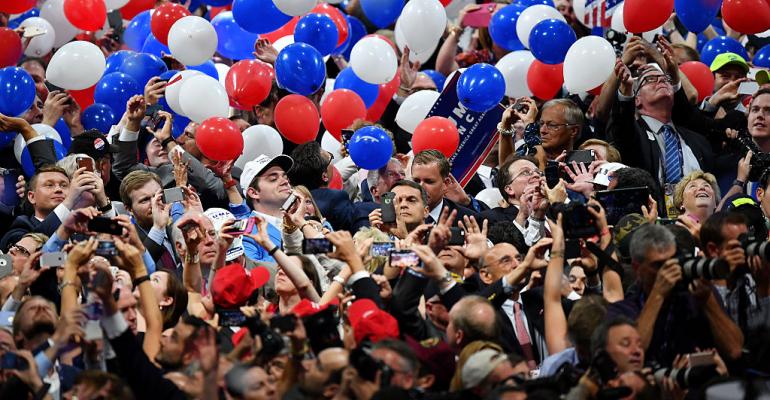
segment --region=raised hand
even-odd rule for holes
[[[68,93],[56,90],[49,93],[43,107],[43,118],[42,123],[50,126],[54,126],[63,114],[69,103],[74,101],[69,95]]]
[[[278,56],[278,52],[275,47],[271,44],[270,40],[262,38],[256,41],[254,47],[254,56],[261,61],[270,64],[274,64]]]
[[[457,224],[466,231],[465,238],[466,242],[465,246],[457,249],[467,258],[476,260],[482,258],[489,249],[487,240],[488,224],[488,220],[484,219],[480,228],[474,216],[464,216],[462,221]]]
[[[152,77],[147,83],[144,88],[144,98],[147,105],[154,105],[158,103],[159,99],[163,97],[165,92],[165,88],[168,82],[162,80],[158,77]]]
[[[416,80],[418,72],[420,69],[420,62],[416,61],[413,63],[409,61],[409,57],[411,51],[408,47],[404,47],[401,58],[399,75],[400,79],[400,84],[398,92],[399,96],[407,96],[411,93],[411,88]]]

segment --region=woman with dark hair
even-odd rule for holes
[[[154,289],[163,319],[163,330],[174,327],[183,313],[187,309],[188,297],[187,291],[180,279],[174,275],[166,271],[156,271],[150,275],[150,281]],[[134,291],[134,295],[138,298],[138,291]]]

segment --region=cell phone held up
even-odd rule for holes
[[[290,211],[295,204],[298,200],[298,197],[293,193],[292,192],[283,204],[280,209],[283,211]]]
[[[97,216],[88,221],[88,230],[92,232],[99,233],[104,233],[112,235],[117,235],[119,236],[123,234],[123,228],[117,221],[110,218]]]
[[[249,217],[249,218],[238,220],[232,224],[232,228],[224,232],[230,235],[241,235],[252,232],[254,226],[256,222],[255,217]]]
[[[390,252],[390,256],[389,263],[391,267],[401,268],[405,268],[409,267],[414,268],[419,268],[422,266],[421,261],[419,257],[414,251],[410,250],[394,250]]]
[[[176,187],[168,189],[164,189],[163,193],[163,197],[162,199],[165,204],[171,204],[177,202],[182,202],[184,199],[184,193],[180,187]]]
[[[334,247],[332,243],[327,239],[321,238],[309,239],[305,238],[302,245],[304,255],[305,254],[323,254],[330,253],[334,251]]]
[[[381,197],[381,218],[383,223],[387,224],[391,224],[396,222],[396,214],[394,201],[395,197],[395,193],[391,192],[385,192]]]
[[[94,172],[95,170],[94,161],[92,158],[88,157],[77,157],[76,160],[77,165],[78,169],[82,168],[86,168],[84,169],[89,172]]]
[[[270,323],[271,328],[275,329],[282,333],[290,332],[294,330],[296,326],[296,316],[293,314],[289,314],[285,315],[277,315],[271,318]]]

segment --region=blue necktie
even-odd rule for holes
[[[664,125],[662,128],[662,133],[664,138],[665,152],[665,179],[666,183],[674,184],[680,181],[682,177],[682,167],[683,163],[679,139],[677,135],[669,125]]]

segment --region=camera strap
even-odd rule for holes
[[[624,274],[623,269],[619,262],[614,259],[605,251],[600,248],[594,242],[586,241],[585,245],[587,250],[588,250],[597,257],[598,265],[598,269],[599,273],[602,273],[604,268],[607,267],[611,269],[617,273],[622,279]]]

